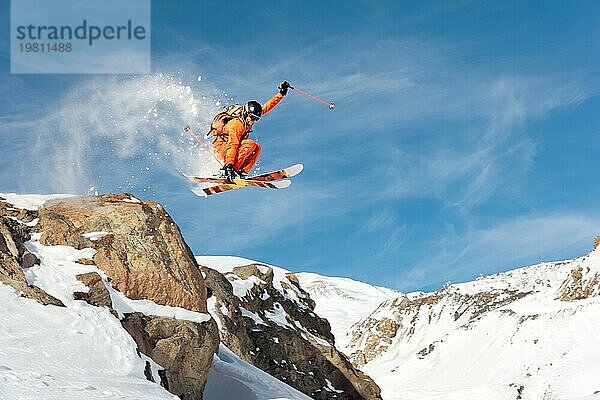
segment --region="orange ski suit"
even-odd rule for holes
[[[242,123],[239,119],[235,118],[226,123],[223,128],[223,134],[216,139],[213,145],[217,154],[225,164],[232,164],[235,169],[246,174],[250,172],[260,156],[261,148],[259,144],[248,138],[248,134],[252,127],[253,123]],[[277,93],[262,105],[262,117],[272,110],[284,97],[281,93]]]

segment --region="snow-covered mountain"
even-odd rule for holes
[[[401,293],[391,289],[371,285],[344,277],[330,277],[312,273],[297,273],[300,284],[305,290],[309,292],[311,297],[316,302],[315,312],[322,317],[327,319],[331,325],[331,330],[334,335],[337,348],[345,352],[351,338],[349,334],[353,325],[373,312],[383,301],[400,297]]]
[[[383,400],[416,399],[600,399],[600,249],[596,249],[584,257],[566,261],[544,263],[476,279],[471,282],[451,285],[433,293],[411,293],[386,300],[369,315],[354,325],[350,332],[351,338],[346,350],[355,364],[369,374],[381,387]],[[337,311],[329,309],[339,304],[344,310],[353,306],[348,303],[343,289],[348,283],[336,279],[312,277],[313,281],[327,282],[329,296],[324,297],[325,307],[315,309],[333,316],[330,321],[335,324]],[[307,290],[319,300],[321,289],[313,291],[308,281]],[[366,288],[364,295],[374,290]],[[340,292],[339,300],[334,296]]]
[[[587,256],[571,260],[541,264],[480,278],[472,282],[452,285],[433,293],[400,293],[343,278],[335,278],[303,273],[297,274],[300,284],[316,302],[315,312],[329,320],[337,337],[357,366],[365,370],[382,387],[382,396],[385,400],[406,399],[600,399],[600,369],[596,362],[600,352],[600,253],[598,248]],[[243,263],[242,259],[215,257],[209,261],[225,273],[235,264]]]
[[[448,286],[433,293],[402,293],[346,279],[304,273],[296,274],[281,268],[237,257],[192,257],[174,223],[160,205],[125,195],[108,195],[60,202],[63,197],[0,195],[0,399],[87,398],[159,399],[194,398],[201,392],[207,400],[307,399],[312,398],[377,399],[391,400],[400,399],[600,400],[600,238],[589,255],[572,260],[544,263]],[[354,365],[333,344],[334,336]],[[57,202],[37,209],[50,198]]]

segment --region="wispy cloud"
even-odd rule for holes
[[[565,211],[538,215],[526,215],[507,219],[487,228],[472,228],[463,234],[447,231],[427,243],[428,251],[435,257],[419,261],[411,268],[400,274],[396,281],[397,286],[401,288],[415,288],[436,285],[440,286],[444,281],[460,282],[472,279],[478,275],[504,270],[543,261],[552,261],[565,254],[578,256],[591,249],[592,239],[600,233],[600,220],[597,216]]]
[[[390,208],[375,208],[370,214],[368,218],[353,235],[349,235],[359,241],[365,237],[369,237],[369,245],[375,249],[374,258],[381,258],[396,251],[407,242],[410,233],[407,224],[402,222],[401,218],[396,211]]]
[[[368,171],[373,175],[384,176],[390,190],[384,194],[396,197],[445,197],[452,203],[470,207],[483,203],[510,179],[515,187],[522,182],[535,155],[536,145],[526,132],[527,124],[540,118],[553,109],[579,102],[591,93],[581,89],[577,82],[559,83],[550,77],[545,81],[537,78],[530,80],[520,77],[512,79],[489,77],[477,84],[480,88],[476,93],[466,92],[454,87],[453,97],[464,99],[465,103],[455,114],[448,113],[448,118],[462,125],[449,132],[456,140],[439,140],[436,134],[420,139],[418,149],[410,143],[399,141],[382,152],[382,164],[388,167],[384,171],[380,165],[374,165],[375,170]],[[457,182],[462,182],[459,194],[449,192]],[[481,129],[480,135],[473,135],[473,129]],[[381,141],[379,147],[385,147],[385,141]]]
[[[284,76],[306,89],[338,103],[337,109],[330,113],[317,105],[294,98],[293,110],[275,113],[272,131],[284,126],[285,133],[276,132],[275,152],[284,152],[286,147],[299,146],[306,149],[317,143],[321,148],[335,146],[335,152],[324,151],[315,162],[320,167],[334,166],[345,169],[354,181],[366,182],[365,192],[381,193],[383,197],[402,198],[437,197],[447,199],[449,204],[473,207],[483,203],[508,182],[516,189],[523,183],[536,152],[537,145],[527,133],[528,125],[543,118],[553,110],[582,102],[600,91],[598,82],[590,84],[590,71],[580,71],[569,76],[548,74],[529,74],[518,69],[501,71],[491,66],[468,64],[455,57],[462,52],[461,45],[415,39],[368,41],[355,38],[351,41],[338,38],[315,43],[291,58],[264,69],[257,68],[252,80],[268,88]],[[229,83],[233,92],[248,90],[248,83],[243,74],[234,74]],[[331,65],[331,59],[344,60],[339,65]],[[317,55],[328,53],[327,62]],[[361,164],[359,169],[354,169],[354,160]],[[423,126],[438,130],[423,131]]]
[[[329,197],[327,191],[317,191],[293,186],[285,190],[267,193],[263,190],[247,191],[243,193],[228,193],[227,199],[200,199],[197,207],[191,204],[187,212],[195,212],[198,217],[184,222],[191,234],[201,238],[212,238],[208,241],[203,241],[201,252],[205,254],[242,254],[249,249],[259,247],[265,243],[274,248],[279,248],[288,236],[299,238],[312,233],[311,225],[326,214],[330,217],[334,217],[333,213],[318,206]]]

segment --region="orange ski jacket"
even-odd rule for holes
[[[224,160],[225,164],[234,164],[241,142],[245,137],[247,133],[251,130],[253,124],[244,124],[239,119],[235,118],[226,123],[223,129],[223,133],[227,135],[227,142]],[[284,97],[281,93],[277,93],[262,105],[262,117],[271,111]]]

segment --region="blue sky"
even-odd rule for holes
[[[206,2],[152,1],[152,75],[17,75],[9,73],[9,6],[3,3],[0,9],[0,138],[0,192],[87,192],[92,186],[101,193],[124,191],[165,204],[196,254],[245,256],[294,270],[349,277],[402,290],[434,290],[449,281],[455,282],[540,261],[574,257],[589,252],[594,235],[600,234],[598,133],[600,128],[600,5],[596,2],[412,2]],[[266,100],[284,78],[302,89],[336,103],[334,112],[293,92],[253,132],[264,149],[259,166],[263,171],[302,162],[306,168],[289,189],[275,192],[247,188],[205,200],[194,196],[178,171],[199,167],[188,160],[204,157],[179,131],[185,121],[201,130],[218,102]],[[152,104],[158,121],[151,129],[140,129],[134,120]],[[170,98],[191,95],[203,104],[191,122],[183,101]]]

